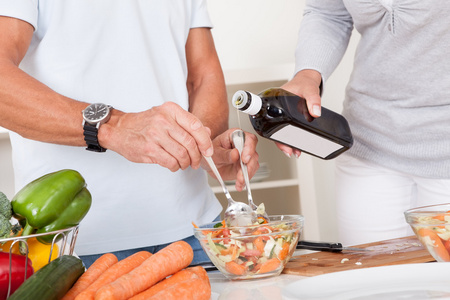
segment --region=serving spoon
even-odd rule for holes
[[[233,200],[214,162],[211,157],[204,157],[220,184],[226,197],[228,202],[228,206],[224,213],[224,219],[227,226],[246,226],[254,224],[257,220],[257,215],[255,211],[248,205],[242,202],[237,202]]]
[[[256,212],[258,208],[255,204],[253,200],[250,185],[250,181],[249,179],[247,166],[242,160],[242,154],[245,141],[245,135],[243,131],[239,129],[233,132],[231,137],[235,148],[239,150],[241,168],[243,173],[244,179],[246,186],[248,197],[248,201],[251,208]],[[268,222],[269,218],[266,212],[265,211],[261,214],[257,214],[258,217],[262,217],[266,219]]]

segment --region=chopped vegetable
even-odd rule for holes
[[[280,272],[285,263],[289,260],[294,250],[299,237],[299,228],[296,222],[281,221],[268,224],[266,220],[261,226],[256,224],[252,226],[235,228],[227,227],[222,221],[210,226],[216,230],[209,229],[200,231],[206,236],[200,240],[209,257],[220,271],[241,278],[250,278],[253,276],[267,273]]]
[[[438,261],[450,262],[450,211],[431,216],[429,215],[421,215],[415,219],[413,228],[421,242],[428,250],[433,257]]]

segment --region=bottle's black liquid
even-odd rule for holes
[[[310,115],[308,111],[305,99],[282,89],[276,88],[270,88],[256,95],[245,91],[238,91],[233,97],[233,105],[243,112],[250,114],[250,120],[256,132],[263,137],[276,141],[323,159],[331,159],[336,157],[350,148],[353,143],[353,138],[347,121],[343,116],[332,111],[322,107],[321,112],[321,117],[315,118]]]

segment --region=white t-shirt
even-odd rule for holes
[[[382,4],[386,7],[391,7],[392,5],[393,0],[379,0],[381,4]]]
[[[30,0],[26,1],[4,0],[0,2],[0,15],[11,16],[27,21],[36,28],[30,48],[21,64],[21,68],[54,90],[66,96],[88,102],[102,102],[126,112],[142,111],[171,100],[188,110],[188,94],[186,88],[187,69],[185,55],[185,43],[191,27],[212,27],[206,8],[206,0],[95,0]],[[53,171],[68,168],[78,170],[86,180],[88,189],[92,193],[93,203],[89,213],[81,223],[75,251],[80,255],[121,250],[166,243],[192,235],[192,221],[199,223],[210,222],[223,210],[207,183],[207,174],[202,170],[189,169],[173,173],[157,165],[131,163],[115,152],[97,153],[87,151],[82,147],[73,147],[37,142],[11,134],[16,190],[36,178]]]

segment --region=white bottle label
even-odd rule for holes
[[[333,142],[324,138],[313,134],[307,131],[291,125],[287,125],[273,134],[270,138],[275,140],[292,146],[320,157],[325,158],[329,155],[344,147],[339,144]]]

